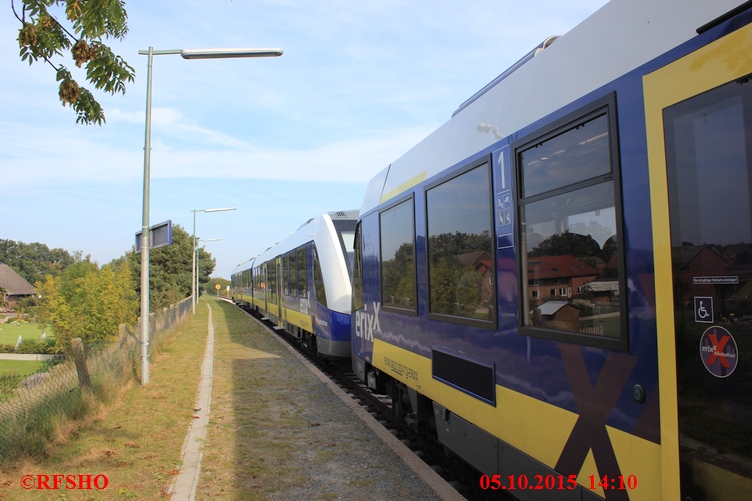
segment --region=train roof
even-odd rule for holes
[[[290,251],[306,243],[315,239],[320,225],[324,222],[326,217],[333,221],[340,220],[357,220],[359,213],[356,209],[346,211],[333,211],[328,213],[308,220],[289,236],[277,244],[267,253],[262,254],[259,262],[264,262],[270,258]]]
[[[315,239],[318,231],[319,227],[326,217],[333,221],[342,220],[357,220],[360,211],[356,209],[341,211],[334,211],[309,219],[300,226],[296,231],[286,238],[263,251],[260,255],[238,265],[232,272],[233,275],[265,262],[275,257],[285,253]]]
[[[423,181],[463,160],[653,59],[697,35],[698,29],[710,19],[715,19],[742,4],[743,0],[626,0],[612,0],[569,32],[557,39],[534,57],[525,57],[461,105],[450,120],[369,181],[360,214],[365,214]]]
[[[237,265],[233,270],[231,274],[232,275],[236,275],[236,274],[241,272],[252,268],[254,263],[257,258],[255,257],[254,257]]]

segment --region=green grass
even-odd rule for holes
[[[24,339],[39,339],[44,331],[48,337],[54,335],[49,327],[42,329],[41,324],[27,323],[22,323],[17,326],[13,325],[8,321],[0,326],[0,344],[4,344],[15,345],[19,335]]]
[[[208,310],[203,302],[194,317],[190,315],[178,326],[160,335],[152,342],[151,359],[151,382],[145,386],[139,386],[137,374],[132,374],[133,380],[115,392],[111,401],[90,403],[95,407],[94,413],[76,421],[69,421],[58,427],[55,439],[46,442],[43,453],[0,462],[0,499],[39,501],[71,501],[116,500],[134,498],[149,500],[166,498],[165,492],[179,467],[182,444],[191,423],[207,334]],[[61,492],[22,490],[19,479],[27,472],[104,475],[108,476],[109,486],[101,491],[78,491],[61,488]]]
[[[44,363],[40,361],[28,361],[6,360],[0,360],[0,376],[9,374],[26,375],[36,372]]]
[[[99,413],[61,428],[58,432],[59,438],[48,443],[43,454],[0,463],[0,500],[61,501],[119,500],[134,497],[147,500],[167,499],[166,491],[180,468],[182,445],[195,414],[194,409],[207,335],[208,317],[207,303],[211,304],[215,331],[215,350],[211,413],[202,465],[202,478],[198,499],[261,500],[307,482],[306,470],[289,462],[305,448],[310,422],[298,414],[306,392],[316,386],[304,367],[294,367],[295,377],[278,379],[280,365],[289,363],[292,356],[258,324],[235,306],[208,298],[202,300],[194,315],[153,343],[150,384],[141,387],[136,380],[124,388],[110,404],[101,407]],[[56,492],[21,489],[20,479],[27,472],[106,475],[109,481],[108,488],[97,492],[65,490]],[[337,499],[334,495],[321,499]]]

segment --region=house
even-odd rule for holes
[[[580,308],[566,301],[552,300],[542,304],[532,311],[533,321],[534,325],[547,328],[564,330],[574,332],[580,332]]]
[[[719,299],[717,288],[717,284],[711,281],[705,282],[698,282],[695,277],[723,277],[727,275],[727,262],[723,254],[716,247],[708,245],[696,246],[686,246],[674,247],[672,251],[672,256],[674,271],[675,288],[682,299],[688,303],[692,301],[692,297],[712,297],[717,300]],[[736,259],[735,255],[728,258]]]
[[[530,257],[527,262],[530,297],[534,299],[545,299],[557,297],[569,297],[582,292],[584,286],[599,277],[599,270],[571,255],[557,255],[555,256],[546,256]]]
[[[0,287],[3,291],[3,298],[4,308],[13,309],[20,298],[36,295],[35,288],[8,265],[0,263]]]

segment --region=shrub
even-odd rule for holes
[[[48,339],[23,339],[21,343],[15,351],[15,353],[24,354],[55,354],[60,352],[60,350],[56,345],[55,338],[50,338]]]

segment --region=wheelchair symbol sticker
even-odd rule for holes
[[[694,312],[695,322],[702,323],[714,323],[713,308],[713,297],[694,297]]]

